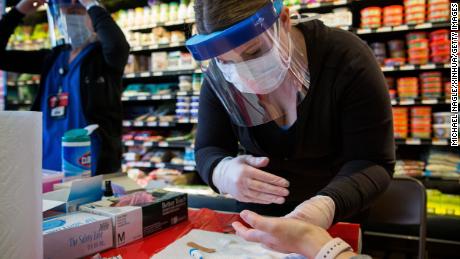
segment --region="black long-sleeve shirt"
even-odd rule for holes
[[[98,124],[99,128],[96,132],[101,140],[101,146],[96,173],[101,174],[117,172],[120,168],[122,148],[121,142],[122,126],[122,105],[121,100],[123,71],[127,61],[130,47],[123,33],[107,11],[103,7],[93,6],[88,12],[98,38],[98,43],[91,53],[85,57],[81,66],[80,79],[81,104],[88,124]],[[33,111],[40,111],[41,100],[46,86],[43,82],[63,47],[57,47],[51,50],[26,51],[14,50],[6,50],[9,38],[25,16],[14,8],[0,19],[0,70],[22,73],[41,74],[42,79],[37,96],[32,107]]]
[[[395,156],[391,105],[383,74],[372,53],[366,44],[353,34],[342,30],[327,27],[317,20],[298,26],[306,40],[311,81],[310,89],[306,97],[298,107],[298,119],[288,131],[283,131],[273,122],[250,128],[239,127],[232,123],[223,105],[206,81],[203,85],[200,97],[199,122],[196,143],[196,155],[198,171],[203,179],[215,190],[212,180],[213,169],[225,157],[238,155],[238,140],[249,155],[270,157],[270,164],[263,170],[286,178],[290,183],[290,193],[284,205],[262,205],[239,203],[240,209],[250,209],[269,215],[280,216],[289,212],[300,203],[318,194],[330,196],[334,201],[336,206],[335,220],[344,220],[366,209],[374,199],[386,189],[393,175]]]

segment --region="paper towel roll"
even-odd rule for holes
[[[30,112],[0,112],[0,252],[0,258],[36,259],[43,258],[43,252],[41,184],[42,148],[42,113]]]

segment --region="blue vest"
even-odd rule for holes
[[[62,171],[61,150],[61,139],[65,132],[72,129],[81,128],[88,126],[83,110],[80,91],[80,67],[85,56],[93,49],[95,45],[91,44],[81,51],[70,64],[68,62],[70,54],[70,50],[65,50],[60,53],[50,70],[46,78],[44,93],[41,100],[41,109],[43,113],[43,168],[49,170]],[[53,118],[51,115],[51,109],[49,103],[50,98],[60,93],[68,93],[68,105],[66,108],[65,115],[59,118]],[[100,151],[100,140],[95,131],[91,137],[91,148],[92,170],[94,176],[98,160],[98,156]]]

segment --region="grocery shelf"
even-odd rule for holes
[[[44,12],[48,9],[43,5],[39,7],[36,11],[37,12]],[[5,8],[5,13],[8,13],[11,9],[13,7],[9,7]]]
[[[446,64],[430,63],[432,64],[418,65],[411,65],[411,64],[400,66],[385,66],[381,67],[382,71],[385,72],[407,71],[422,71],[427,70],[446,69],[450,69],[450,64]]]
[[[175,99],[179,96],[199,96],[199,92],[195,91],[179,91],[181,92],[177,92],[168,94],[147,95],[131,96],[124,96],[122,97],[122,101],[139,101],[160,100],[170,100]]]
[[[152,122],[137,121],[125,120],[123,122],[123,127],[174,127],[178,124],[196,124],[198,120],[194,119],[178,119],[173,121],[167,122],[156,121]]]
[[[146,52],[151,52],[168,49],[175,48],[180,48],[185,47],[185,42],[180,42],[176,43],[172,43],[160,44],[155,44],[144,46],[140,46],[132,47],[131,49],[131,53]]]
[[[30,80],[26,81],[10,82],[12,81],[8,82],[7,81],[7,86],[16,87],[16,86],[33,85],[38,85],[40,84],[40,80]]]
[[[394,106],[401,106],[420,105],[429,105],[446,104],[450,104],[451,102],[450,98],[420,98],[416,99],[392,99],[390,103]]]
[[[416,177],[422,179],[440,180],[447,181],[459,181],[460,179],[460,174],[456,175],[457,176],[449,175],[440,175],[434,174],[430,172],[425,172],[424,171],[423,176]]]
[[[168,22],[160,22],[142,26],[138,26],[128,27],[125,29],[135,32],[145,32],[153,29],[159,27],[166,27],[164,28],[179,26],[184,26],[193,24],[195,21],[195,19],[187,19],[185,20],[174,21]]]
[[[417,24],[418,25],[412,24],[408,24],[397,26],[389,26],[373,29],[357,29],[356,33],[359,35],[367,35],[385,33],[411,31],[442,28],[450,28],[450,24],[446,22],[435,23],[427,22],[429,23]]]
[[[9,105],[24,106],[32,105],[32,101],[21,101],[15,100],[13,101],[8,101],[6,102],[7,106]]]
[[[329,8],[340,7],[349,5],[354,1],[348,0],[337,0],[339,1],[329,2],[322,2],[312,3],[297,5],[289,6],[290,9],[294,11],[310,11],[313,9]]]
[[[196,171],[196,166],[194,165],[173,164],[171,163],[159,163],[145,162],[139,161],[141,162],[125,162],[124,165],[128,167],[135,168],[140,168],[159,169],[163,168],[174,169],[184,171]]]
[[[133,146],[155,147],[161,147],[180,148],[189,148],[193,147],[193,142],[191,141],[143,141],[129,140],[123,142],[124,146],[130,147]]]
[[[126,74],[124,75],[124,79],[130,79],[149,78],[153,78],[167,76],[177,76],[187,74],[195,74],[202,73],[201,69],[186,69],[184,70],[172,70],[162,71],[152,72],[132,73]]]
[[[409,138],[405,139],[395,139],[395,143],[398,145],[426,145],[443,146],[447,146],[450,144],[450,140],[448,139],[435,139],[437,138],[429,139],[412,138]]]

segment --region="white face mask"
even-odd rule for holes
[[[225,64],[217,60],[216,63],[226,80],[231,83],[242,93],[259,94],[269,94],[278,88],[284,80],[289,69],[290,60],[291,56],[291,52],[289,50],[289,56],[286,61],[282,57],[277,46],[273,46],[269,52],[260,57],[242,62]]]
[[[65,14],[66,29],[67,35],[70,41],[70,45],[71,45],[73,49],[78,48],[82,46],[87,43],[88,39],[91,37],[92,33],[87,27],[85,23],[85,15],[67,14],[66,16]]]

